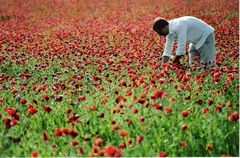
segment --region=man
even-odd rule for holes
[[[177,41],[177,45],[176,56],[172,63],[180,64],[180,60],[183,56],[185,52],[186,43],[189,42],[189,61],[190,65],[194,64],[203,67],[210,67],[215,66],[216,59],[215,52],[215,43],[214,28],[202,20],[195,17],[189,16],[184,16],[179,18],[173,19],[168,21],[162,18],[156,18],[153,25],[153,30],[162,36],[166,37],[166,42],[163,55],[162,64],[168,62],[171,55],[172,50],[174,41]]]

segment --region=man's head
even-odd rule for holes
[[[154,21],[153,26],[153,30],[159,34],[161,36],[167,36],[169,33],[169,24],[167,20],[163,18],[157,17]]]

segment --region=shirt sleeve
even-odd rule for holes
[[[170,57],[171,55],[172,50],[174,42],[174,40],[171,36],[167,35],[169,36],[166,36],[166,42],[164,50],[163,56],[167,56]]]
[[[178,37],[177,42],[177,46],[176,55],[183,55],[185,53],[186,41],[187,34],[187,30],[186,26],[181,26],[180,28],[179,26]]]

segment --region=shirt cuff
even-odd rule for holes
[[[163,53],[162,57],[163,56],[167,56],[170,57],[171,55],[167,53]]]
[[[184,55],[185,52],[176,52],[176,55]]]

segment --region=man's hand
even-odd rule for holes
[[[163,56],[161,67],[164,63],[167,63],[168,62],[170,57],[167,56]]]
[[[180,65],[180,59],[181,59],[183,55],[179,55],[175,57],[173,61],[173,64]]]

